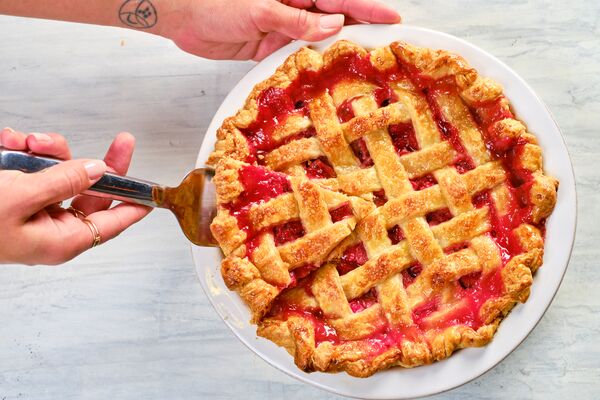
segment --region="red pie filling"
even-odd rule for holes
[[[400,156],[419,150],[419,146],[417,142],[413,126],[411,122],[403,123],[388,126],[388,132],[391,138],[396,151]]]
[[[289,115],[308,115],[308,102],[318,96],[324,91],[333,89],[340,81],[363,81],[371,83],[378,88],[373,92],[378,105],[384,106],[397,100],[397,96],[390,86],[390,82],[397,81],[402,75],[397,66],[385,71],[377,70],[371,63],[368,56],[361,56],[357,54],[350,53],[336,59],[334,63],[327,68],[319,71],[304,70],[300,72],[298,77],[287,88],[279,88],[271,87],[261,92],[257,98],[258,111],[256,119],[251,125],[241,130],[242,134],[246,137],[251,154],[246,161],[251,163],[257,160],[257,155],[262,152],[269,152],[283,144],[275,142],[272,138],[273,132],[276,126],[284,121]],[[339,105],[337,111],[339,120],[344,123],[355,116],[351,106],[352,98]]]
[[[434,185],[438,183],[437,182],[435,178],[432,174],[428,174],[418,178],[412,179],[410,181],[412,185],[414,190],[419,191],[425,189]]]
[[[246,161],[250,163],[256,161],[256,156],[258,152],[267,152],[277,147],[277,143],[273,140],[273,132],[276,126],[282,122],[284,118],[294,113],[302,114],[302,110],[296,110],[294,104],[286,93],[285,89],[272,87],[261,92],[257,99],[258,107],[258,112],[256,120],[246,128],[239,129],[246,138],[251,151],[251,154]]]
[[[457,154],[455,161],[455,166],[458,172],[462,173],[475,168],[475,164],[466,151],[460,139],[458,129],[447,120],[443,114],[441,109],[436,100],[436,96],[442,93],[450,91],[456,93],[455,85],[448,85],[443,80],[440,84],[434,83],[433,87],[428,87],[423,90],[437,126],[442,138],[450,143],[453,147]]]
[[[299,281],[307,277],[315,270],[319,268],[319,265],[313,264],[306,264],[297,268],[296,268],[290,272],[291,281],[287,288],[292,288],[296,286]],[[305,290],[307,290],[309,286],[305,286]],[[308,293],[311,294],[313,293]]]
[[[286,320],[293,316],[299,316],[311,322],[314,328],[315,340],[315,345],[317,346],[321,343],[326,342],[330,342],[334,344],[339,344],[340,340],[335,329],[324,322],[322,312],[319,310],[312,312],[290,304],[279,304],[277,310],[271,310],[270,316],[275,311],[275,315],[281,316],[285,320]]]
[[[353,211],[351,206],[349,202],[347,202],[333,209],[330,209],[329,211],[331,218],[334,223],[353,216]]]
[[[509,208],[509,212],[503,216],[499,216],[489,191],[484,191],[473,197],[473,203],[478,207],[488,206],[489,211],[489,215],[492,228],[488,234],[496,243],[500,250],[503,263],[505,264],[514,256],[523,252],[517,237],[516,238],[512,231],[522,223],[529,220],[531,211],[530,207],[521,208],[517,205]],[[511,203],[515,203],[516,200],[511,192]]]
[[[362,242],[355,245],[348,247],[344,252],[341,258],[339,259],[336,267],[340,276],[345,274],[349,272],[362,265],[368,261],[368,257],[364,246]]]
[[[372,192],[373,197],[373,201],[376,206],[379,207],[385,204],[388,200],[384,190],[382,188],[381,190],[374,192]]]
[[[412,318],[415,324],[420,327],[423,325],[423,320],[430,316],[435,312],[438,311],[440,305],[438,297],[434,297],[425,301],[416,307],[412,311]]]
[[[276,246],[280,246],[286,243],[296,240],[305,235],[305,231],[303,226],[300,220],[292,220],[294,221],[289,221],[284,224],[273,227],[273,231],[274,241]]]
[[[482,131],[488,147],[491,151],[497,154],[506,151],[515,144],[513,139],[499,136],[497,132],[493,130],[493,125],[497,122],[509,118],[515,118],[510,109],[504,105],[505,99],[502,95],[500,98],[494,101],[478,105],[473,113],[475,119]]]
[[[405,238],[404,234],[400,226],[399,225],[395,225],[390,229],[388,231],[388,236],[391,241],[393,245],[397,244]]]
[[[245,166],[239,169],[239,180],[244,190],[236,200],[223,206],[229,210],[230,214],[237,218],[239,229],[247,233],[249,238],[256,233],[252,231],[249,219],[249,211],[254,204],[267,201],[280,195],[292,191],[288,177],[284,174],[273,172],[261,167],[251,166]]]
[[[368,308],[377,303],[377,297],[376,290],[373,288],[360,297],[354,299],[349,302],[350,307],[354,313],[357,313],[363,311]]]
[[[379,87],[375,89],[374,94],[376,102],[380,107],[385,107],[392,103],[396,102],[398,99],[396,94],[392,88],[386,83],[386,84]]]
[[[353,102],[355,98],[350,98],[352,99],[346,99],[337,109],[337,113],[340,123],[343,123],[348,121],[355,117],[354,112],[352,106],[352,102]]]
[[[448,208],[444,208],[430,213],[426,215],[426,219],[430,226],[434,226],[440,224],[449,220],[452,218],[452,214]]]
[[[360,138],[350,143],[351,148],[353,152],[360,162],[362,168],[366,168],[370,167],[374,165],[373,161],[367,148],[366,141],[362,138]]]
[[[276,197],[291,190],[290,182],[286,175],[270,171],[264,168],[249,166],[244,166],[239,171],[238,176],[244,190],[237,199],[238,203],[250,204],[268,200]]]
[[[307,177],[311,179],[322,179],[335,178],[336,174],[333,168],[330,163],[326,157],[322,156],[314,160],[310,160],[304,163],[304,168],[306,172]]]
[[[445,254],[449,254],[457,252],[466,248],[470,246],[468,245],[470,244],[462,242],[464,243],[458,243],[444,248],[444,252]]]
[[[420,263],[416,263],[405,269],[402,272],[403,285],[405,288],[412,284],[422,271],[423,267]]]
[[[420,323],[421,330],[433,327],[440,329],[456,325],[465,325],[477,330],[484,323],[481,319],[479,313],[482,306],[487,300],[500,297],[504,294],[504,285],[501,274],[501,269],[495,271],[486,275],[479,273],[473,273],[462,277],[458,280],[456,293],[459,301],[463,301],[451,311],[435,321],[429,321],[422,319]]]
[[[457,154],[453,164],[457,171],[462,174],[475,168],[475,164],[464,148],[458,130],[445,117],[436,99],[440,94],[457,91],[455,85],[447,81],[436,81],[420,76],[413,66],[405,65],[381,72],[373,68],[367,58],[349,54],[338,60],[329,68],[318,73],[310,71],[301,72],[299,78],[286,89],[277,89],[260,96],[258,124],[244,132],[253,148],[266,149],[273,144],[266,139],[274,124],[292,113],[307,113],[305,102],[345,79],[371,82],[379,88],[375,94],[377,103],[384,107],[397,100],[388,83],[408,77],[426,98],[441,137],[452,145]],[[519,163],[519,157],[526,143],[520,139],[501,138],[494,130],[495,122],[514,117],[502,99],[478,105],[471,110],[474,120],[478,125],[490,153],[503,162],[508,178],[510,196],[507,215],[499,216],[490,191],[478,192],[472,199],[475,207],[488,207],[492,227],[488,235],[498,244],[504,264],[523,251],[512,231],[524,222],[531,223],[531,205],[529,191],[532,184],[532,175]],[[483,323],[478,313],[487,300],[502,296],[505,291],[500,268],[486,275],[477,272],[460,277],[455,283],[455,303],[450,312],[443,310],[440,298],[434,297],[427,299],[412,311],[414,326],[394,329],[384,321],[376,324],[374,333],[363,339],[372,349],[374,356],[392,347],[396,347],[404,340],[416,340],[424,330],[435,329],[440,330],[458,324],[478,329]],[[302,310],[298,306],[276,302],[269,316],[286,319],[291,315],[301,315],[311,321],[315,329],[316,345],[325,341],[336,343],[341,341],[334,329],[325,323],[321,310]],[[420,150],[411,124],[397,124],[389,127],[390,136],[399,155]],[[341,276],[368,262],[365,246],[361,242],[348,248],[337,261],[337,270]],[[373,166],[373,162],[363,139],[358,139],[350,145],[363,167]],[[349,302],[354,313],[363,311],[378,301],[374,290]],[[424,268],[417,262],[402,271],[403,286],[407,287],[414,283]],[[439,224],[453,218],[448,208],[429,213],[426,217],[430,225]],[[422,190],[437,183],[432,174],[410,180],[415,190]],[[339,121],[345,122],[354,117],[350,99],[339,106],[337,110]],[[396,225],[387,232],[393,244],[404,239],[403,231]],[[447,254],[465,249],[468,243],[459,243],[444,249]],[[316,168],[313,177],[323,177],[325,168]],[[375,195],[376,202],[385,203],[385,193],[381,191],[380,195]],[[298,285],[308,285],[311,275]],[[337,210],[332,210],[332,219],[336,220]],[[293,107],[299,103],[303,103],[301,107]],[[307,175],[312,174],[307,167]]]

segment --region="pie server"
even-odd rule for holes
[[[214,175],[214,169],[200,168],[189,172],[178,187],[168,187],[155,183],[135,178],[107,173],[84,193],[92,196],[101,197],[158,208],[165,208],[171,210],[176,217],[186,237],[193,243],[199,246],[218,246],[210,231],[210,224],[216,214],[216,200],[215,189],[212,179]],[[0,146],[0,170],[17,170],[27,173],[34,173],[58,164],[61,160],[45,157],[37,156],[30,153],[6,149]]]

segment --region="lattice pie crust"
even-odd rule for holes
[[[415,367],[448,357],[457,349],[489,343],[502,318],[519,302],[527,301],[534,271],[542,264],[545,220],[554,208],[558,181],[543,174],[541,149],[521,121],[516,120],[498,83],[482,77],[459,56],[444,51],[419,48],[400,42],[370,51],[348,41],[339,41],[321,54],[306,47],[297,51],[269,78],[255,87],[240,112],[224,121],[208,163],[217,167],[216,177],[219,211],[211,227],[223,250],[222,275],[228,287],[238,292],[250,309],[259,334],[286,348],[302,371],[346,371],[351,375],[364,377],[391,366]]]

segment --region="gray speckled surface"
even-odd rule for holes
[[[158,211],[116,239],[59,268],[0,266],[0,399],[158,398],[332,399],[337,397],[291,379],[260,360],[236,340],[209,305],[196,278],[188,245],[170,214]],[[600,217],[600,180],[595,162],[600,149],[597,133],[600,122],[600,3],[590,0],[566,2],[548,1],[407,1],[395,2],[406,22],[451,33],[474,43],[505,61],[531,85],[549,106],[565,134],[577,175],[580,215],[577,238],[570,267],[552,306],[529,338],[507,359],[479,379],[435,398],[594,398],[600,391],[600,319],[599,228],[595,218]],[[253,63],[213,62],[186,55],[165,40],[131,31],[45,21],[0,17],[0,124],[30,131],[57,131],[68,135],[75,155],[100,157],[117,130],[129,130],[139,138],[131,174],[174,185],[193,166],[202,136],[221,101]]]

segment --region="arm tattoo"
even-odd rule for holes
[[[158,17],[154,5],[148,0],[125,0],[119,10],[119,17],[122,23],[133,28],[146,29],[153,27],[157,23]]]

